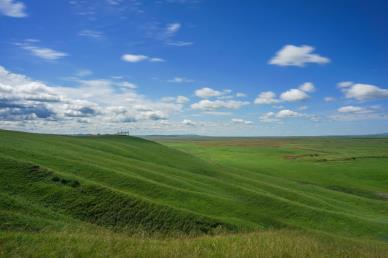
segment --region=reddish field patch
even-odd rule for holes
[[[206,140],[194,141],[194,143],[200,146],[207,147],[222,147],[226,146],[235,147],[279,147],[290,143],[290,142],[286,140],[272,139],[230,139],[226,140]]]

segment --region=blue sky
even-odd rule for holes
[[[388,3],[384,1],[224,1],[198,0],[159,0],[151,1],[129,0],[58,0],[54,1],[36,0],[0,0],[0,128],[53,133],[113,133],[119,130],[129,130],[135,134],[187,134],[252,136],[289,135],[370,134],[388,132],[388,19],[386,15]]]

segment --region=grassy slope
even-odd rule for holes
[[[73,230],[69,231],[36,233],[22,233],[16,232],[0,233],[0,257],[30,257],[34,258],[51,257],[147,257],[212,257],[228,257],[233,258],[246,257],[282,257],[286,258],[314,257],[318,258],[337,257],[346,257],[350,258],[359,257],[387,257],[387,245],[372,241],[360,241],[312,234],[303,232],[282,230],[253,233],[196,237],[196,238],[182,236],[173,238],[152,238],[139,235],[133,236],[109,232],[102,230],[82,232]]]
[[[332,234],[336,237],[359,237],[363,239],[388,240],[388,201],[384,198],[388,183],[387,163],[387,139],[339,141],[335,139],[303,140],[259,142],[247,147],[247,141],[170,141],[164,143],[184,151],[178,151],[153,142],[137,138],[115,136],[77,137],[29,134],[5,131],[0,131],[0,229],[10,232],[19,231],[39,232],[30,234],[6,233],[0,236],[1,240],[7,248],[4,255],[12,255],[13,247],[21,245],[23,241],[34,242],[37,249],[48,252],[45,239],[53,234],[52,239],[64,237],[57,230],[94,232],[99,227],[151,232],[162,232],[205,233],[222,231],[235,231],[285,227]],[[108,233],[99,233],[96,238],[82,234],[72,236],[75,242],[83,243],[84,249],[107,245],[104,239],[119,238],[122,245],[137,239],[112,236]],[[311,248],[315,250],[331,248],[333,252],[341,251],[340,246],[311,238]],[[213,239],[186,240],[188,248],[206,247]],[[279,235],[290,246],[296,244],[299,236],[294,239],[293,233],[286,231]],[[374,252],[376,244],[372,240],[352,253]],[[238,236],[247,239],[248,243],[265,243],[261,235]],[[150,239],[135,248],[144,248],[162,252],[162,247],[151,248],[154,244]],[[215,240],[220,247],[231,241],[232,235]],[[385,244],[377,244],[377,253],[387,249]],[[181,240],[170,240],[165,244],[174,246]],[[244,248],[245,241],[231,248]],[[17,249],[22,253],[29,250]],[[80,247],[73,252],[81,251]],[[294,256],[298,253],[289,253]]]

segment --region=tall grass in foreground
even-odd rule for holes
[[[70,232],[66,231],[60,232],[25,233],[14,232],[0,233],[0,257],[12,257],[353,257],[388,257],[388,246],[380,242],[352,240],[345,238],[333,238],[304,232],[284,230],[241,234],[235,234],[212,236],[192,237],[184,236],[172,238],[158,238],[141,235],[131,236],[103,230],[94,232]]]

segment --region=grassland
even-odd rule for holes
[[[100,256],[133,257],[302,257],[385,257],[388,251],[388,138],[376,137],[258,138],[153,138],[157,141],[124,136],[66,136],[30,134],[0,130],[0,257],[70,257]]]

